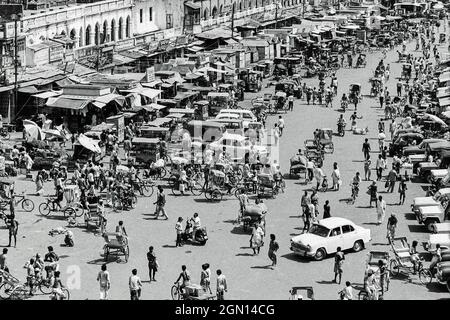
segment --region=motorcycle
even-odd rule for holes
[[[186,223],[186,227],[184,232],[182,235],[182,240],[185,242],[190,241],[195,243],[199,243],[201,245],[205,245],[208,239],[208,237],[207,232],[205,227],[202,227],[198,229],[194,232],[192,228],[192,224],[191,219],[188,219]]]

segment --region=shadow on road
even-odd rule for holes
[[[311,260],[307,258],[301,257],[293,253],[289,253],[281,256],[283,258],[290,259],[288,260],[304,263],[310,263],[311,261]]]
[[[252,253],[239,253],[234,256],[254,256],[254,254]]]
[[[167,244],[162,246],[164,248],[177,248],[177,246],[175,245],[170,245]]]
[[[255,269],[272,269],[272,266],[271,265],[267,265],[265,266],[253,266],[250,268]]]
[[[405,213],[405,215],[404,215],[406,220],[416,220],[416,217],[414,213]]]
[[[409,231],[412,233],[424,233],[422,232],[426,231],[424,226],[422,225],[408,225]]]
[[[373,225],[377,226],[380,225],[376,222],[369,222],[367,223],[361,223],[364,225]]]
[[[230,232],[233,234],[245,235],[249,235],[251,230],[248,230],[244,231],[244,229],[242,227],[238,226],[234,227]]]
[[[316,283],[321,284],[337,284],[333,281],[322,280],[320,281],[316,281]]]
[[[431,292],[440,293],[447,292],[447,287],[445,285],[441,285],[441,284],[437,282],[433,282],[426,285],[427,289]]]

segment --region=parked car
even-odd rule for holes
[[[371,239],[371,230],[356,225],[351,221],[347,219],[338,217],[332,217],[320,220],[318,223],[313,224],[309,232],[296,236],[291,239],[291,245],[290,249],[296,254],[303,256],[311,257],[318,261],[322,260],[328,255],[336,252],[339,246],[343,250],[352,249],[356,252],[362,250]]]
[[[434,206],[428,206],[420,207],[418,214],[416,214],[416,217],[419,223],[424,224],[429,232],[434,232],[434,224],[439,223],[447,219],[446,218],[445,216],[447,213],[446,207],[444,207],[441,205],[436,205]]]
[[[425,154],[427,146],[431,143],[440,142],[446,141],[443,139],[432,138],[430,139],[424,139],[419,145],[413,146],[404,147],[403,150],[403,155],[406,156],[412,155],[415,154]]]
[[[213,142],[209,145],[211,149],[217,152],[222,152],[223,148],[225,147],[226,152],[232,159],[237,160],[243,160],[250,153],[252,145],[250,141],[241,135],[225,133],[219,140]],[[260,157],[268,157],[268,151],[266,147],[257,145],[254,145],[253,148],[258,153]]]
[[[450,197],[450,188],[442,188],[433,195],[435,196],[429,197],[415,197],[411,206],[413,212],[416,214],[419,212],[420,207],[429,206],[435,206],[440,205],[444,202],[447,202]]]
[[[422,178],[429,182],[431,173],[432,170],[443,169],[447,169],[450,164],[450,150],[441,150],[440,155],[440,162],[439,164],[435,162],[423,162],[419,163],[417,170],[417,175]]]

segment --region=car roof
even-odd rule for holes
[[[251,113],[251,111],[246,109],[222,109],[218,112],[221,113]]]
[[[242,141],[246,139],[246,138],[240,135],[236,134],[225,133],[225,135],[224,133],[221,139],[234,140]]]
[[[329,217],[331,218],[326,218],[319,221],[319,224],[329,229],[331,229],[335,228],[339,226],[346,225],[350,225],[355,226],[355,224],[351,221],[347,219],[339,217]]]
[[[441,190],[440,188],[438,192],[442,195],[449,194],[450,192],[450,188],[442,188]]]
[[[426,214],[430,214],[438,212],[442,212],[442,208],[438,205],[432,205],[434,206],[429,206],[421,207],[419,208],[420,212]]]

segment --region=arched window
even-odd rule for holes
[[[243,3],[241,0],[239,3],[239,11],[242,11],[243,9]]]
[[[91,27],[89,24],[87,28],[86,27],[85,38],[85,42],[86,46],[90,45],[91,43],[90,35],[91,33]]]
[[[219,11],[220,16],[223,12],[223,5],[220,5],[219,10]]]
[[[131,20],[129,15],[126,20],[126,38],[130,38],[131,36]]]
[[[115,37],[115,30],[116,24],[115,26],[115,21],[116,20],[112,19],[111,24],[111,41],[115,41],[116,40]]]
[[[66,33],[63,29],[60,34],[61,36],[65,36],[66,34]]]
[[[118,40],[122,40],[123,38],[123,21],[122,16],[120,19],[119,17],[118,32]]]
[[[209,19],[209,8],[205,8],[204,12],[203,17],[205,20]]]
[[[212,17],[215,18],[217,17],[217,8],[214,6],[212,10]]]
[[[94,41],[95,45],[99,45],[100,43],[100,27],[98,23],[96,23],[95,28]]]
[[[103,30],[101,39],[101,43],[104,43],[109,41],[109,36],[107,32],[107,30],[108,26],[107,21],[104,21],[103,26]]]
[[[74,40],[76,36],[76,32],[75,29],[72,29],[70,32],[70,39]]]

